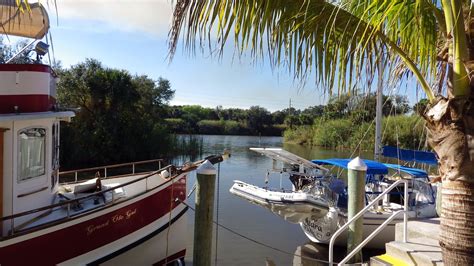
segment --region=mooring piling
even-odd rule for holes
[[[363,209],[365,205],[365,181],[367,166],[361,158],[357,157],[348,163],[348,169],[348,220],[352,219],[355,215]],[[363,236],[363,216],[349,225],[349,228],[347,242],[347,252],[348,254],[362,242]],[[361,251],[351,259],[352,263],[362,262]]]
[[[210,266],[211,264],[213,217],[216,175],[216,168],[207,160],[197,168],[197,174],[195,204],[195,223],[194,232],[193,265],[200,266]]]

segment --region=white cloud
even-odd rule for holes
[[[162,36],[167,34],[171,23],[172,15],[172,5],[171,0],[57,0],[57,5],[60,27],[62,19],[74,19],[99,21],[107,24],[107,26],[118,30],[129,31],[141,31],[156,36]],[[50,20],[55,24],[56,17],[56,13],[53,9],[56,7],[49,5]]]

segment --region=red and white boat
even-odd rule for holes
[[[40,64],[2,64],[0,71],[0,265],[136,265],[181,263],[185,255],[187,238],[186,206],[182,202],[186,197],[186,177],[199,163],[183,168],[178,168],[171,165],[162,168],[159,160],[109,166],[61,173],[58,168],[59,138],[59,121],[70,121],[75,115],[70,111],[58,111],[55,105],[56,78],[49,66]],[[39,39],[45,35],[49,26],[46,11],[40,4],[30,4],[31,12],[18,13],[16,7],[1,7],[3,28],[8,34]],[[144,163],[155,163],[157,171],[139,173],[135,165]],[[130,165],[130,174],[111,176],[112,169]],[[99,172],[100,176],[86,181],[82,178],[87,172],[93,174]],[[12,16],[10,26],[4,26],[8,15]],[[69,175],[69,183],[62,183]]]

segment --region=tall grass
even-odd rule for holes
[[[316,120],[312,126],[297,127],[292,129],[287,129],[284,133],[284,139],[287,142],[338,149],[347,148],[359,148],[363,150],[370,150],[374,148],[375,126],[374,122],[367,122],[357,123],[349,119],[337,119],[333,120]],[[424,121],[420,117],[413,115],[407,116],[403,114],[398,116],[393,116],[385,117],[382,122],[382,144],[397,146],[404,148],[417,149],[423,148],[425,143]]]
[[[171,140],[172,144],[170,145],[175,148],[170,152],[170,156],[174,157],[184,155],[189,156],[193,160],[202,156],[203,152],[203,140],[202,136],[192,135],[179,135],[173,134]]]

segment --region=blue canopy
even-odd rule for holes
[[[391,164],[385,163],[384,165],[391,169],[398,171],[400,171],[408,174],[416,178],[426,177],[428,176],[427,172],[421,169],[408,167],[395,164]]]
[[[388,172],[388,167],[383,164],[375,161],[367,160],[363,160],[367,167],[367,174],[387,174]],[[348,164],[352,159],[348,159],[332,158],[333,159],[316,160],[312,160],[312,163],[313,162],[320,165],[332,165],[340,167],[346,169]]]
[[[369,160],[364,159],[363,161],[367,166],[367,175],[374,174],[388,174],[388,169],[392,169],[398,171],[406,173],[416,178],[426,177],[428,176],[427,172],[421,169],[408,167],[395,164],[381,163],[375,161]],[[333,159],[328,159],[312,160],[313,163],[320,165],[332,165],[346,169],[348,164],[352,159],[332,158]]]
[[[412,161],[420,163],[424,163],[432,165],[437,165],[437,161],[436,156],[433,152],[421,151],[415,150],[401,149],[396,147],[390,146],[384,146],[383,149],[383,156],[392,158],[396,158],[400,160],[407,161]]]

